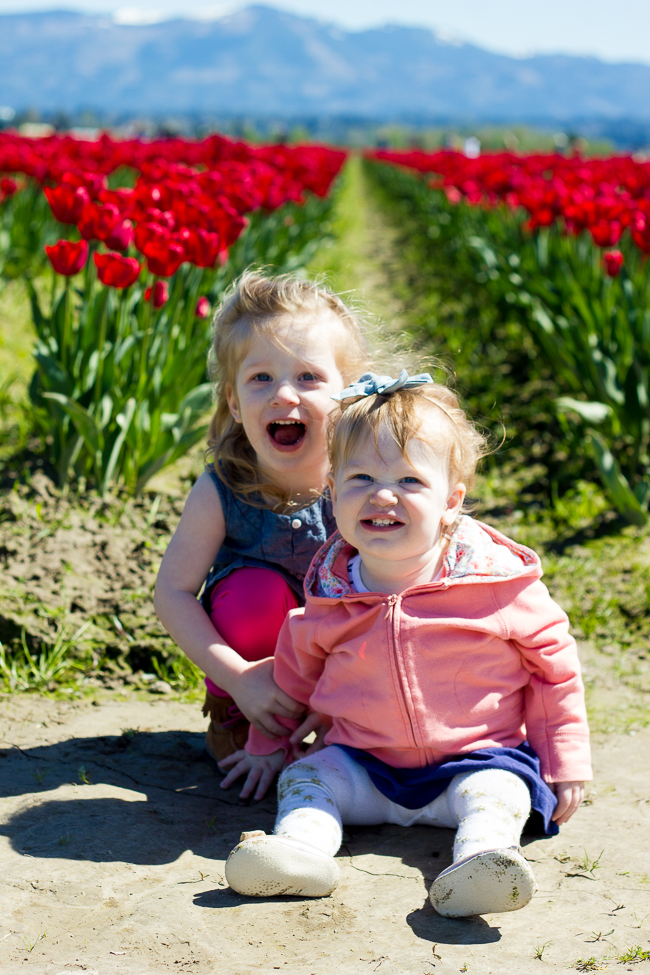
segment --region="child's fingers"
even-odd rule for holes
[[[274,770],[265,769],[262,773],[258,786],[255,792],[254,799],[257,800],[261,800],[266,794],[273,781],[275,774]]]
[[[321,726],[322,719],[317,713],[311,712],[293,733],[290,737],[290,742],[294,745],[299,745],[303,740],[306,737]]]
[[[225,790],[242,775],[247,772],[250,766],[246,760],[240,760],[237,764],[226,776],[221,783],[220,787]]]
[[[244,785],[240,794],[240,798],[245,799],[249,797],[255,788],[263,773],[262,769],[256,766],[249,770],[249,772]]]
[[[217,763],[219,768],[227,768],[238,763],[246,758],[247,754],[245,750],[241,749],[223,759]]]
[[[559,783],[556,788],[556,793],[558,802],[552,818],[558,825],[562,825],[567,822],[576,811],[580,805],[584,796],[584,786],[571,783],[566,785]]]
[[[284,717],[295,718],[303,713],[305,709],[305,705],[295,700],[278,687],[275,693],[274,707],[274,711]]]

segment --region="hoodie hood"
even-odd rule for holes
[[[477,583],[509,580],[523,576],[540,579],[542,572],[541,563],[535,552],[503,535],[494,529],[468,516],[460,517],[444,556],[442,577],[435,584],[436,588],[462,583]],[[332,535],[315,556],[305,579],[305,591],[307,596],[323,598],[339,598],[346,595],[359,596],[349,584],[347,565],[350,558],[357,554],[357,550],[347,544],[338,531]]]

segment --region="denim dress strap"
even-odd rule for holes
[[[310,505],[287,514],[278,513],[270,509],[249,504],[232,490],[210,464],[206,469],[219,495],[226,525],[226,536],[206,581],[202,597],[204,607],[209,611],[211,592],[215,584],[236,569],[248,566],[270,569],[281,574],[297,595],[300,603],[304,604],[303,581],[314,555],[336,528],[329,494],[321,495]]]

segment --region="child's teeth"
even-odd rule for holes
[[[393,521],[389,519],[372,519],[372,523],[376,525],[381,526],[389,525],[393,524]]]

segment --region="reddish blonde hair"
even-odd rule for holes
[[[339,319],[342,334],[333,341],[335,357],[345,383],[351,382],[368,368],[370,355],[362,323],[353,310],[335,293],[320,284],[289,275],[267,276],[255,271],[247,271],[233,284],[215,314],[213,322],[213,339],[210,357],[210,375],[215,381],[215,409],[209,426],[207,458],[212,459],[218,474],[230,488],[251,504],[264,505],[260,497],[270,498],[279,505],[288,503],[291,499],[276,486],[261,477],[256,458],[242,425],[234,420],[228,406],[227,389],[236,387],[237,373],[252,340],[257,335],[270,336],[282,346],[282,338],[286,332],[286,316],[298,317],[330,312]],[[300,328],[298,323],[292,323],[294,330]]]
[[[349,405],[341,403],[341,412],[333,418],[330,430],[329,447],[330,464],[334,473],[352,457],[358,446],[371,436],[377,447],[381,428],[385,428],[408,460],[408,443],[415,438],[421,438],[435,451],[448,455],[450,483],[462,482],[469,489],[473,486],[477,464],[488,452],[487,439],[470,421],[453,391],[443,384],[433,383],[410,390],[401,390],[386,396],[375,394],[355,400]],[[421,435],[426,426],[426,436]]]

